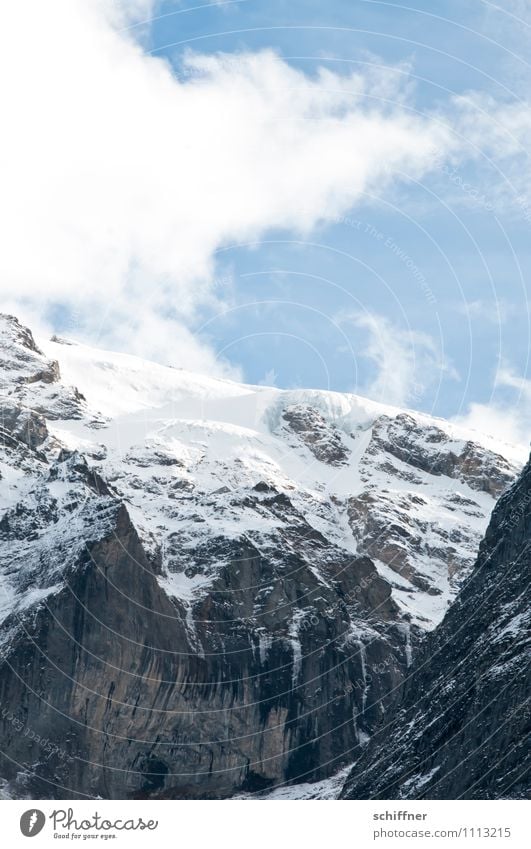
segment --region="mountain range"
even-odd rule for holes
[[[2,732],[0,779],[4,796],[19,798],[312,798],[433,797],[522,795],[524,711],[509,713],[525,693],[525,576],[529,569],[529,471],[524,450],[447,421],[348,394],[247,385],[192,373],[59,338],[37,339],[14,316],[0,316],[0,725]],[[483,778],[487,761],[505,751],[504,767]],[[459,764],[463,745],[480,746],[469,764]],[[446,722],[457,703],[459,718]]]

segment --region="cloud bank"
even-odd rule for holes
[[[152,333],[139,335],[139,317],[145,316],[152,332],[155,321],[187,321],[197,308],[212,301],[216,250],[228,244],[258,239],[274,227],[305,235],[318,223],[345,212],[369,192],[383,191],[395,170],[419,178],[430,166],[433,150],[450,147],[450,132],[437,122],[400,108],[405,95],[392,69],[342,76],[323,70],[310,77],[288,65],[272,51],[210,56],[187,54],[178,76],[165,60],[148,55],[118,24],[148,16],[154,5],[148,0],[125,4],[103,0],[56,0],[52,5],[30,0],[23,4],[11,4],[4,10],[0,49],[2,140],[0,215],[0,283],[4,300],[57,303],[81,309],[95,333],[103,318],[122,328],[122,335],[151,355],[162,346]],[[191,339],[181,352],[187,366],[204,365],[204,351]],[[12,33],[24,33],[22,45]]]
[[[465,414],[454,419],[458,423],[516,445],[525,446],[524,459],[527,454],[531,438],[531,380],[517,373],[510,364],[505,363],[498,371],[494,381],[493,396],[489,403],[472,402]]]
[[[361,393],[378,401],[402,407],[408,406],[413,407],[418,406],[428,388],[438,384],[443,376],[458,380],[459,376],[447,359],[442,349],[429,334],[410,328],[404,328],[377,313],[353,312],[336,316],[336,321],[343,326],[350,325],[361,333],[362,341],[355,345],[361,356],[372,364],[373,376],[369,383],[359,388]]]

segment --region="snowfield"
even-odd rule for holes
[[[77,387],[87,401],[81,418],[49,422],[50,433],[64,446],[88,455],[127,504],[131,514],[147,545],[164,547],[164,541],[176,534],[192,548],[199,540],[221,535],[232,538],[247,534],[257,539],[282,521],[233,503],[234,496],[263,482],[288,495],[311,526],[351,553],[370,553],[383,577],[391,582],[397,603],[420,627],[431,628],[440,620],[472,562],[497,495],[525,461],[525,449],[414,411],[405,411],[353,395],[314,390],[288,390],[239,384],[160,365],[125,354],[102,351],[72,342],[37,340],[46,357],[58,361],[63,384]],[[431,472],[430,462],[450,454],[458,457],[473,444],[485,463],[485,475],[501,473],[500,486],[490,493],[459,468],[450,475]],[[208,579],[169,574],[162,580],[166,590],[188,600],[208,586]],[[411,425],[418,430],[407,456],[396,456],[392,446]],[[285,415],[294,410],[308,416],[308,431],[291,429]],[[398,433],[382,441],[379,436],[389,423],[398,424]],[[378,548],[385,549],[385,557],[378,558]],[[419,465],[417,453],[428,460]],[[339,446],[341,457],[333,462]]]

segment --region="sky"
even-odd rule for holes
[[[460,421],[509,441],[528,444],[531,420],[529,279],[531,270],[531,119],[530,84],[531,1],[399,2],[372,0],[236,0],[210,3],[145,0],[28,0],[5,9],[0,37],[0,108],[4,132],[0,144],[1,310],[16,314],[43,334],[56,333],[210,374],[282,387],[311,387],[351,392]]]

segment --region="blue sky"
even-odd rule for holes
[[[138,100],[134,126],[148,124],[129,136],[136,148],[123,178],[139,190],[133,201],[105,193],[113,177],[96,193],[81,182],[75,197],[89,196],[80,213],[83,222],[87,208],[99,222],[106,208],[118,210],[98,234],[89,216],[72,240],[55,251],[74,260],[63,270],[45,246],[39,268],[51,269],[45,293],[36,283],[6,291],[6,303],[37,314],[51,328],[174,363],[235,374],[248,381],[355,391],[381,400],[462,419],[510,439],[526,440],[531,416],[531,384],[528,377],[531,202],[529,158],[531,107],[526,99],[530,67],[527,61],[531,16],[522,2],[411,2],[276,0],[204,4],[137,0],[124,13],[119,2],[88,23],[95,28],[87,57],[101,49],[103,58],[95,68],[94,98],[123,76],[123,87],[104,116],[94,111],[87,61],[81,78],[73,56],[63,56],[66,35],[83,56],[81,23],[87,32],[86,0],[77,0],[63,11],[63,40],[57,44],[59,70],[70,61],[78,101],[102,123],[95,147],[101,143],[102,170],[114,168],[105,153],[105,128],[112,139],[113,109],[128,122]],[[120,213],[126,217],[134,202],[141,208],[126,233],[120,232]],[[87,168],[87,157],[64,168],[65,182]],[[190,157],[190,185],[174,174]],[[129,139],[124,135],[112,155],[128,157]],[[346,125],[354,140],[351,157],[343,135]],[[174,84],[176,98],[154,102]],[[63,159],[54,164],[61,184]],[[150,175],[150,186],[142,186],[143,172]],[[239,116],[234,96],[246,107]],[[97,328],[86,316],[98,314]],[[307,88],[311,102],[301,107]],[[38,273],[29,266],[25,280]]]
[[[439,342],[449,363],[442,375],[435,365],[433,382],[421,373],[410,400],[445,417],[465,410],[469,399],[489,401],[498,362],[507,360],[520,375],[526,372],[529,342],[528,285],[530,267],[531,223],[515,209],[498,209],[498,187],[490,194],[488,168],[452,165],[421,186],[411,185],[397,193],[359,203],[340,220],[323,223],[308,239],[291,241],[284,233],[272,234],[258,246],[224,249],[218,261],[234,278],[233,309],[197,323],[221,354],[242,367],[248,380],[256,382],[274,377],[279,386],[307,385],[344,390],[371,387],[378,365],[364,355],[367,330],[336,318],[343,312],[366,310],[386,318],[400,329],[425,332]],[[178,14],[174,3],[164,3],[145,43],[156,55],[166,54],[179,74],[181,54],[189,47],[203,51],[253,51],[272,47],[287,61],[312,75],[320,65],[342,73],[369,63],[408,63],[416,91],[415,108],[430,110],[447,101],[449,95],[475,90],[507,100],[520,95],[518,76],[528,71],[510,27],[517,22],[480,2],[423,2],[408,6],[395,2],[245,2],[215,5]],[[459,178],[477,188],[479,199],[462,190]],[[507,30],[502,39],[495,37],[502,27]]]

